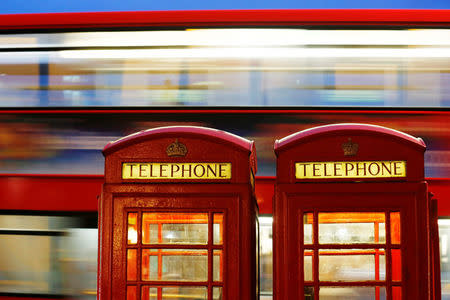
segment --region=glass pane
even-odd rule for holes
[[[377,251],[382,252],[379,250],[374,249],[362,250],[351,249],[345,250],[338,249],[340,250],[319,250],[319,279],[322,281],[352,281],[375,280],[376,265],[375,264],[375,256]],[[378,254],[380,257],[380,264],[379,268],[385,272],[385,267],[384,250],[382,254]]]
[[[376,267],[378,266],[378,270],[376,269],[376,280],[385,280],[386,278],[386,264],[385,260],[386,258],[384,254],[386,252],[383,250],[376,250],[375,259]],[[377,261],[378,258],[378,263]]]
[[[401,232],[400,227],[401,222],[400,217],[400,213],[398,212],[392,212],[391,214],[390,212],[391,232],[391,243],[394,244],[400,244],[401,238]]]
[[[392,264],[392,280],[395,281],[401,281],[402,279],[402,271],[401,254],[401,250],[399,249],[393,249],[391,250]]]
[[[399,286],[393,286],[392,289],[392,300],[401,300],[402,298],[402,288]]]
[[[223,242],[223,214],[221,213],[217,213],[213,215],[213,236],[214,244],[217,245],[222,244]]]
[[[307,281],[312,281],[313,279],[312,270],[313,252],[314,251],[309,250],[305,250],[304,253],[304,280]]]
[[[376,295],[379,295],[379,298],[374,298],[376,299],[385,300],[387,299],[386,292],[386,288],[384,287],[375,287],[376,293]]]
[[[381,239],[376,240],[375,233],[375,228],[381,223],[385,223],[385,214],[376,212],[338,212],[334,213],[319,213],[319,243],[325,244],[329,243],[330,244],[341,243],[345,244],[362,243],[380,243]]]
[[[127,286],[127,300],[136,300],[137,296],[136,298],[137,289],[136,286]]]
[[[375,242],[384,243],[386,243],[386,232],[385,223],[379,223],[378,226],[378,242],[375,235]]]
[[[312,244],[313,242],[313,213],[305,213],[303,216],[303,222],[304,240],[304,244]]]
[[[142,228],[142,240],[143,244],[179,244],[183,243],[192,244],[207,244],[208,240],[208,214],[204,213],[143,213]]]
[[[214,250],[213,253],[213,281],[222,281],[223,279],[223,259],[222,250]]]
[[[208,269],[208,254],[207,250],[175,249],[144,249],[142,252],[142,279],[145,280],[156,281],[160,280],[165,281],[207,281]]]
[[[141,300],[158,300],[158,288],[154,287],[143,286],[142,289],[142,291]]]
[[[133,281],[137,280],[137,249],[128,249],[127,252],[127,280],[129,281]]]
[[[180,286],[178,287],[163,287],[162,290],[162,299],[165,300],[184,300],[188,299],[193,300],[198,300],[207,299],[207,288],[205,287],[188,287]]]
[[[222,291],[222,287],[213,287],[213,300],[219,300],[223,299]]]
[[[305,286],[304,289],[304,299],[307,300],[314,300],[314,289],[313,287]]]
[[[376,287],[321,287],[319,291],[319,300],[355,300],[368,299],[372,300],[379,299],[376,296]],[[383,293],[385,296],[385,287],[379,287],[380,292],[380,300],[383,299],[381,296]]]
[[[128,213],[128,230],[127,234],[128,244],[136,244],[137,242],[138,235],[137,232],[137,219],[138,213]]]

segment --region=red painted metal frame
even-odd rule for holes
[[[448,26],[450,22],[450,15],[449,10],[389,9],[294,9],[290,10],[212,10],[190,11],[156,11],[134,12],[104,12],[70,13],[22,14],[0,15],[0,30],[34,30],[38,29],[109,28],[176,27],[226,27],[249,26],[382,26],[416,26],[433,27]]]

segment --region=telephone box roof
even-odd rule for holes
[[[335,134],[339,132],[353,133],[364,132],[370,132],[377,135],[382,135],[402,141],[407,143],[414,147],[418,147],[425,150],[426,146],[421,138],[417,138],[405,133],[392,129],[376,125],[352,123],[344,123],[340,124],[335,124],[320,126],[294,133],[279,140],[276,140],[274,147],[276,153],[278,154],[279,152],[301,140],[308,140],[309,138]]]
[[[218,140],[233,145],[239,149],[250,152],[254,152],[254,142],[227,132],[215,129],[196,126],[168,126],[166,127],[162,127],[145,130],[126,136],[115,141],[110,142],[104,147],[103,152],[105,156],[124,147],[150,139],[158,136],[183,134],[203,136]]]

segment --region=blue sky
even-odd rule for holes
[[[64,12],[126,11],[165,10],[189,10],[212,9],[281,9],[330,8],[361,8],[384,9],[450,9],[450,0],[381,0],[377,1],[351,0],[318,0],[310,1],[288,0],[252,0],[248,1],[236,0],[212,0],[208,1],[196,0],[162,1],[140,0],[46,0],[0,0],[0,14],[33,13]]]

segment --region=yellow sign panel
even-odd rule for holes
[[[122,179],[134,179],[153,180],[157,179],[159,180],[194,179],[210,180],[219,179],[231,179],[231,163],[141,163],[135,162],[137,163],[123,163],[122,168]]]
[[[295,175],[297,179],[315,179],[338,178],[391,178],[406,177],[406,161],[347,161],[343,162],[299,162],[295,163]]]

